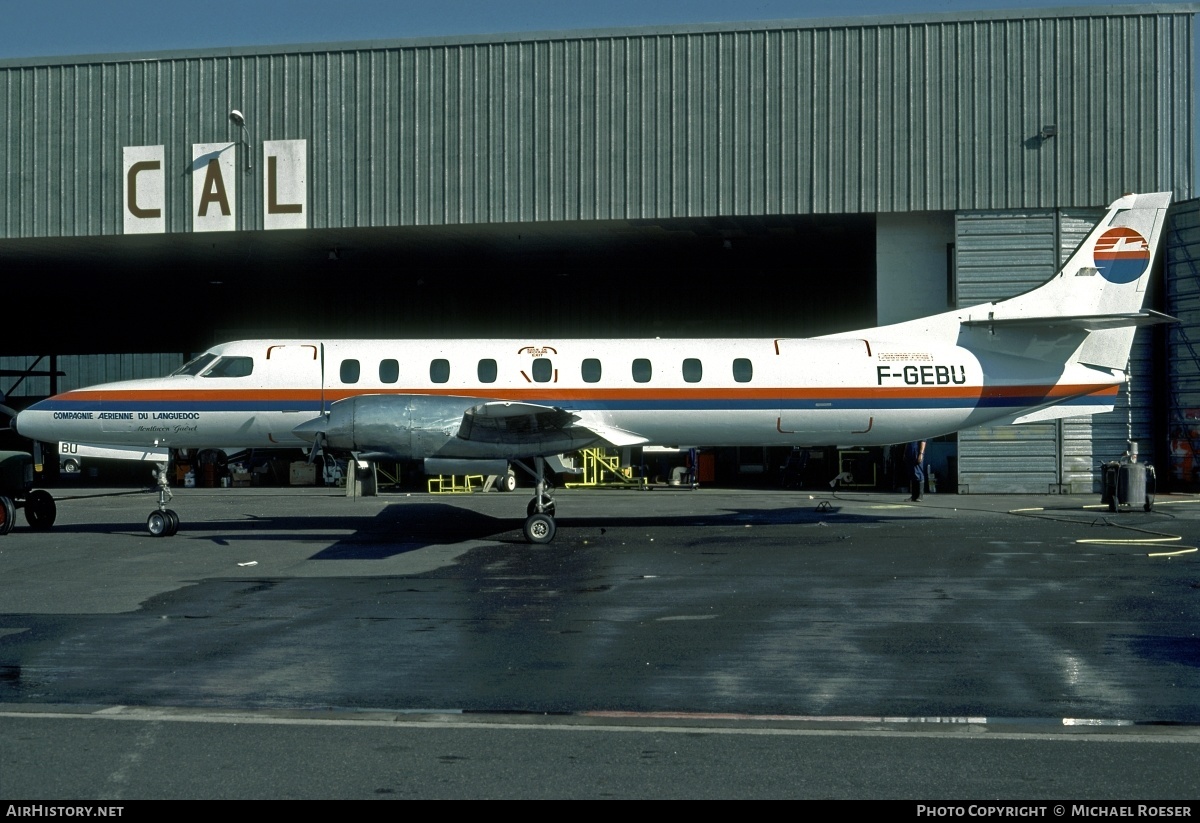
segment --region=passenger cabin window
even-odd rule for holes
[[[341,362],[340,369],[340,379],[343,384],[353,384],[359,382],[361,368],[360,363],[357,359],[345,359]]]
[[[553,365],[551,359],[542,357],[544,358],[535,358],[532,365],[532,378],[534,382],[544,383],[551,382],[553,375]]]
[[[646,383],[650,381],[652,377],[652,367],[650,359],[638,358],[632,362],[632,376],[635,382],[642,383]]]
[[[434,383],[445,383],[449,381],[450,377],[450,364],[447,359],[439,358],[431,361],[429,369],[430,380]]]
[[[601,360],[594,358],[587,358],[582,361],[581,368],[582,378],[585,383],[596,383],[600,381],[602,373]]]
[[[482,359],[478,361],[477,372],[478,380],[483,383],[492,383],[496,381],[498,372],[496,360],[492,359]]]
[[[398,359],[383,359],[379,365],[379,378],[380,382],[389,384],[398,382],[399,370]]]
[[[753,366],[751,361],[746,358],[737,358],[733,360],[732,368],[733,376],[735,381],[741,383],[746,383],[751,382],[753,375]]]
[[[701,381],[703,372],[702,364],[700,360],[695,358],[687,358],[683,360],[682,368],[682,372],[685,382],[692,383],[697,383]]]
[[[253,359],[249,357],[230,357],[220,357],[204,375],[204,377],[212,377],[235,378],[249,376],[253,370]]]
[[[210,353],[205,353],[189,361],[171,373],[171,376],[181,375],[184,376],[194,376],[198,375],[210,364],[217,358],[217,355]]]

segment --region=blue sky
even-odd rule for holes
[[[209,0],[185,3],[178,0],[0,0],[0,59],[13,58],[424,37],[740,21],[863,16],[938,12],[959,13],[984,10],[1102,5],[1060,0],[590,0],[324,0]]]

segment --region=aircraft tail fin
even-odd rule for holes
[[[1052,280],[1030,291],[1007,300],[973,307],[962,321],[963,326],[988,328],[993,335],[1002,328],[1027,333],[1036,328],[1045,329],[1048,336],[1074,332],[1085,336],[1074,358],[1077,363],[1124,370],[1137,326],[1174,321],[1171,317],[1142,309],[1171,196],[1170,192],[1145,194],[1127,194],[1111,204],[1107,212]]]

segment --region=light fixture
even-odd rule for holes
[[[248,129],[244,115],[238,110],[234,109],[229,112],[229,120],[242,131],[242,140],[245,150],[247,161],[247,171],[252,170],[252,153],[248,136]]]
[[[1055,137],[1057,132],[1056,125],[1052,124],[1043,125],[1039,133],[1039,137],[1043,140],[1046,140]]]

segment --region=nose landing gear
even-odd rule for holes
[[[168,475],[168,462],[158,463],[157,479],[159,490],[159,497],[158,508],[150,513],[147,518],[146,527],[149,534],[154,537],[172,536],[177,533],[180,521],[178,515],[167,505],[173,496],[170,490]]]

